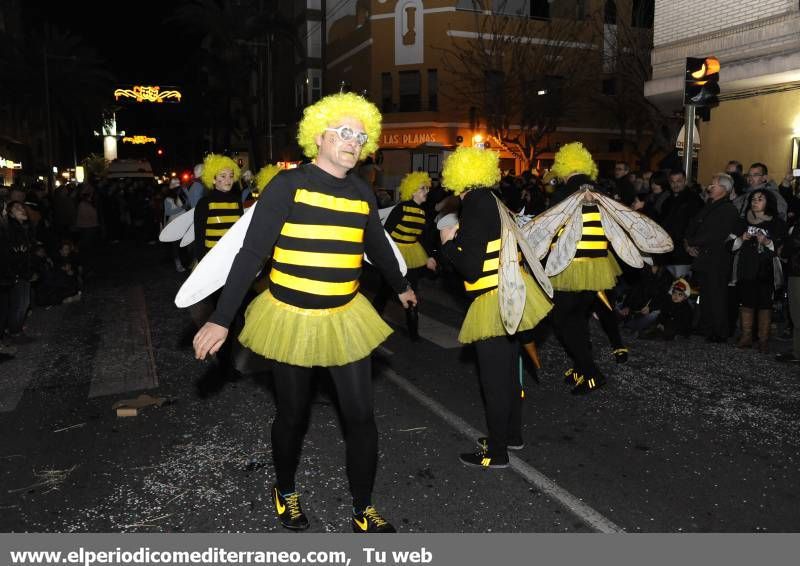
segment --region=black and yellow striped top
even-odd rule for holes
[[[329,174],[312,164],[277,175],[260,197],[242,247],[235,259],[212,321],[227,326],[230,322],[258,268],[268,256],[272,257],[269,286],[272,295],[280,301],[303,310],[325,309],[343,306],[352,300],[358,290],[364,252],[381,271],[395,292],[402,293],[407,287],[407,282],[400,272],[398,264],[379,219],[374,194],[364,182],[351,174],[342,180]]]
[[[582,234],[576,248],[575,259],[577,260],[599,258],[607,258],[609,242],[605,235],[600,218],[600,213],[597,205],[583,205],[582,210]],[[559,235],[563,232],[563,227],[554,239],[551,245],[551,251],[554,247]]]
[[[489,189],[478,189],[467,193],[463,200],[458,233],[455,238],[442,246],[441,253],[452,262],[459,273],[464,279],[465,290],[469,296],[476,297],[497,288],[499,283],[498,269],[501,244],[501,224],[496,202]],[[518,250],[518,260],[522,259]]]
[[[426,223],[426,216],[424,210],[411,199],[397,204],[391,212],[385,222],[384,227],[394,241],[399,244],[412,244],[417,242],[421,239]]]
[[[243,214],[244,210],[241,200],[241,194],[237,189],[226,192],[213,190],[209,195],[199,201],[195,210],[195,244],[199,258],[212,248]]]

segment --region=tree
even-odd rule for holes
[[[603,90],[594,96],[595,103],[606,110],[612,116],[621,141],[637,158],[642,169],[648,169],[654,157],[672,150],[676,133],[680,125],[680,118],[664,112],[644,95],[644,83],[652,78],[651,52],[653,47],[652,12],[653,0],[633,3],[629,18],[624,14],[616,14],[614,19],[596,17],[595,22],[604,39],[602,64],[603,74]]]
[[[550,134],[573,117],[586,103],[584,92],[596,75],[591,61],[597,57],[591,24],[570,8],[559,10],[553,9],[546,20],[530,18],[525,11],[514,11],[506,0],[490,5],[489,0],[474,0],[474,33],[453,43],[452,47],[442,48],[442,69],[452,77],[451,88],[442,94],[455,104],[475,108],[485,121],[490,137],[520,160],[526,170],[538,155],[551,149]],[[492,6],[493,12],[486,12]]]
[[[255,167],[260,166],[267,153],[265,147],[268,120],[271,112],[266,83],[275,79],[267,73],[266,63],[269,52],[281,45],[289,45],[293,53],[304,56],[304,50],[297,37],[294,26],[280,14],[276,0],[254,2],[253,10],[247,11],[227,0],[194,0],[179,7],[173,19],[187,29],[188,33],[201,35],[202,69],[205,81],[202,98],[206,115],[202,118],[212,128],[212,148],[230,148],[233,137],[246,138]]]

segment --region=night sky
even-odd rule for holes
[[[149,158],[155,169],[170,170],[188,168],[201,159],[200,151],[201,139],[194,143],[181,138],[192,119],[190,109],[192,101],[187,99],[195,90],[197,71],[195,63],[200,38],[170,19],[174,11],[182,2],[143,0],[127,3],[80,3],[25,0],[21,3],[23,23],[26,28],[39,27],[44,21],[82,38],[84,44],[92,48],[114,77],[118,87],[138,84],[177,87],[184,95],[182,104],[140,105],[127,105],[117,113],[118,128],[130,135],[140,134],[158,138],[158,144],[165,152],[163,157],[156,157],[156,147],[119,144],[119,157]],[[102,153],[102,142],[89,134],[78,141],[79,158],[89,152]],[[114,104],[112,91],[109,95],[110,104]]]

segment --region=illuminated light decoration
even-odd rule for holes
[[[300,162],[288,161],[279,161],[275,163],[279,168],[284,169],[292,169],[297,168]]]
[[[0,157],[0,168],[13,169],[22,169],[22,162],[16,162]]]
[[[127,136],[122,139],[123,143],[129,143],[137,145],[142,144],[152,143],[156,143],[158,139],[142,135],[135,135],[133,136]]]
[[[177,90],[167,90],[161,91],[161,86],[152,86],[136,85],[129,89],[118,88],[114,92],[115,101],[121,98],[134,98],[138,103],[145,102],[153,102],[157,103],[170,102],[181,102],[182,94]]]

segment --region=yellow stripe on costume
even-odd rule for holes
[[[479,278],[475,283],[464,282],[465,288],[468,291],[476,291],[492,287],[497,287],[499,283],[498,273],[497,273]]]
[[[296,224],[287,222],[283,226],[280,234],[289,237],[308,239],[332,240],[336,240],[363,243],[363,229],[337,226],[305,224]]]
[[[398,225],[397,228],[408,234],[421,234],[423,231],[423,229],[412,228],[410,227]]]
[[[270,273],[270,280],[279,285],[295,290],[311,294],[327,296],[338,296],[352,294],[358,289],[358,280],[339,283],[334,283],[321,281],[298,277],[284,273],[273,268]]]
[[[241,217],[237,216],[210,216],[207,220],[207,224],[212,223],[218,224],[227,223],[233,224]]]
[[[391,235],[393,239],[408,242],[412,242],[412,243],[417,241],[417,237],[416,236],[412,236],[396,233],[398,232],[394,231],[389,235]]]
[[[206,237],[207,236],[218,236],[220,237],[226,234],[229,229],[230,228],[226,228],[214,229],[208,228],[205,232]]]
[[[235,202],[210,202],[208,205],[209,210],[221,209],[230,210],[238,210],[240,205]]]
[[[276,246],[274,249],[273,258],[276,262],[293,265],[334,268],[360,268],[362,263],[363,254],[349,254],[329,253],[311,252],[291,250],[287,250]]]
[[[405,222],[420,223],[424,224],[425,223],[425,219],[420,217],[404,215],[401,219],[401,222]]]
[[[482,271],[485,273],[492,271],[497,271],[499,268],[499,263],[500,257],[489,259],[484,261]],[[518,262],[522,262],[522,256],[520,252],[518,252],[517,257]]]
[[[211,248],[215,247],[213,246],[219,241],[217,240],[212,240],[214,241],[209,240],[205,240],[205,247],[210,249]]]
[[[584,226],[582,230],[582,235],[602,236],[606,235],[602,227]]]
[[[582,219],[584,222],[589,221],[601,221],[601,219],[600,212],[586,212],[582,213]]]
[[[604,250],[608,248],[608,241],[590,241],[580,240],[577,245],[577,249],[581,250]]]
[[[311,206],[333,210],[341,212],[346,212],[360,214],[369,214],[369,206],[366,201],[346,199],[339,197],[335,197],[321,193],[314,192],[303,189],[298,189],[295,195],[295,202],[306,204]]]
[[[424,211],[421,209],[416,207],[408,206],[403,206],[403,208],[402,208],[404,212],[408,212],[415,213],[423,215]]]
[[[486,253],[491,253],[499,251],[501,247],[501,239],[496,239],[498,240],[491,241],[487,243],[486,249]]]

